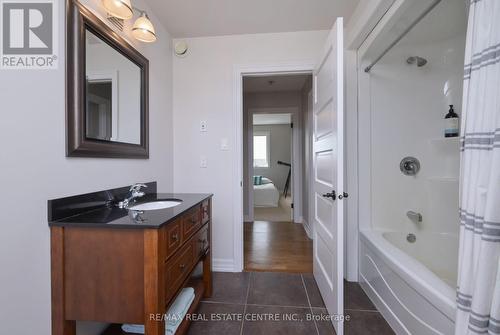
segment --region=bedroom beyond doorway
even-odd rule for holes
[[[252,135],[253,139],[251,156],[249,160],[253,161],[253,195],[254,221],[293,222],[293,215],[292,211],[293,201],[291,186],[293,141],[292,132],[292,113],[267,114],[259,113],[254,109],[248,109],[252,116],[252,124],[253,128]]]
[[[245,271],[312,272],[312,242],[303,226],[303,206],[307,204],[308,197],[303,185],[307,184],[305,149],[306,133],[301,128],[308,110],[312,79],[311,74],[282,74],[274,75],[243,77],[243,143],[244,153],[243,157],[244,167],[244,259]]]

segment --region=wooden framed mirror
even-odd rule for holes
[[[149,63],[146,58],[84,6],[75,0],[67,0],[67,50],[66,81],[67,87],[66,156],[73,157],[149,158],[149,134],[148,101]]]

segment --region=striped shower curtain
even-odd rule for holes
[[[500,0],[472,0],[470,4],[466,46],[461,135],[460,238],[459,263],[457,289],[457,309],[455,334],[500,334],[500,144]]]

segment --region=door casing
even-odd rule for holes
[[[243,241],[243,226],[244,222],[243,203],[243,194],[244,190],[243,185],[243,154],[244,156],[243,144],[243,77],[252,76],[262,76],[288,74],[312,74],[316,64],[312,61],[306,61],[304,62],[288,63],[254,64],[235,66],[233,74],[233,81],[234,99],[233,103],[234,117],[235,122],[234,127],[235,149],[237,160],[235,163],[233,182],[234,205],[233,210],[234,226],[233,235],[234,241],[233,246],[234,262],[233,267],[235,272],[239,272],[243,271],[244,264]]]

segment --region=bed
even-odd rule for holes
[[[278,207],[279,203],[280,193],[272,181],[267,178],[263,177],[261,185],[254,185],[253,193],[254,201],[254,207]]]

